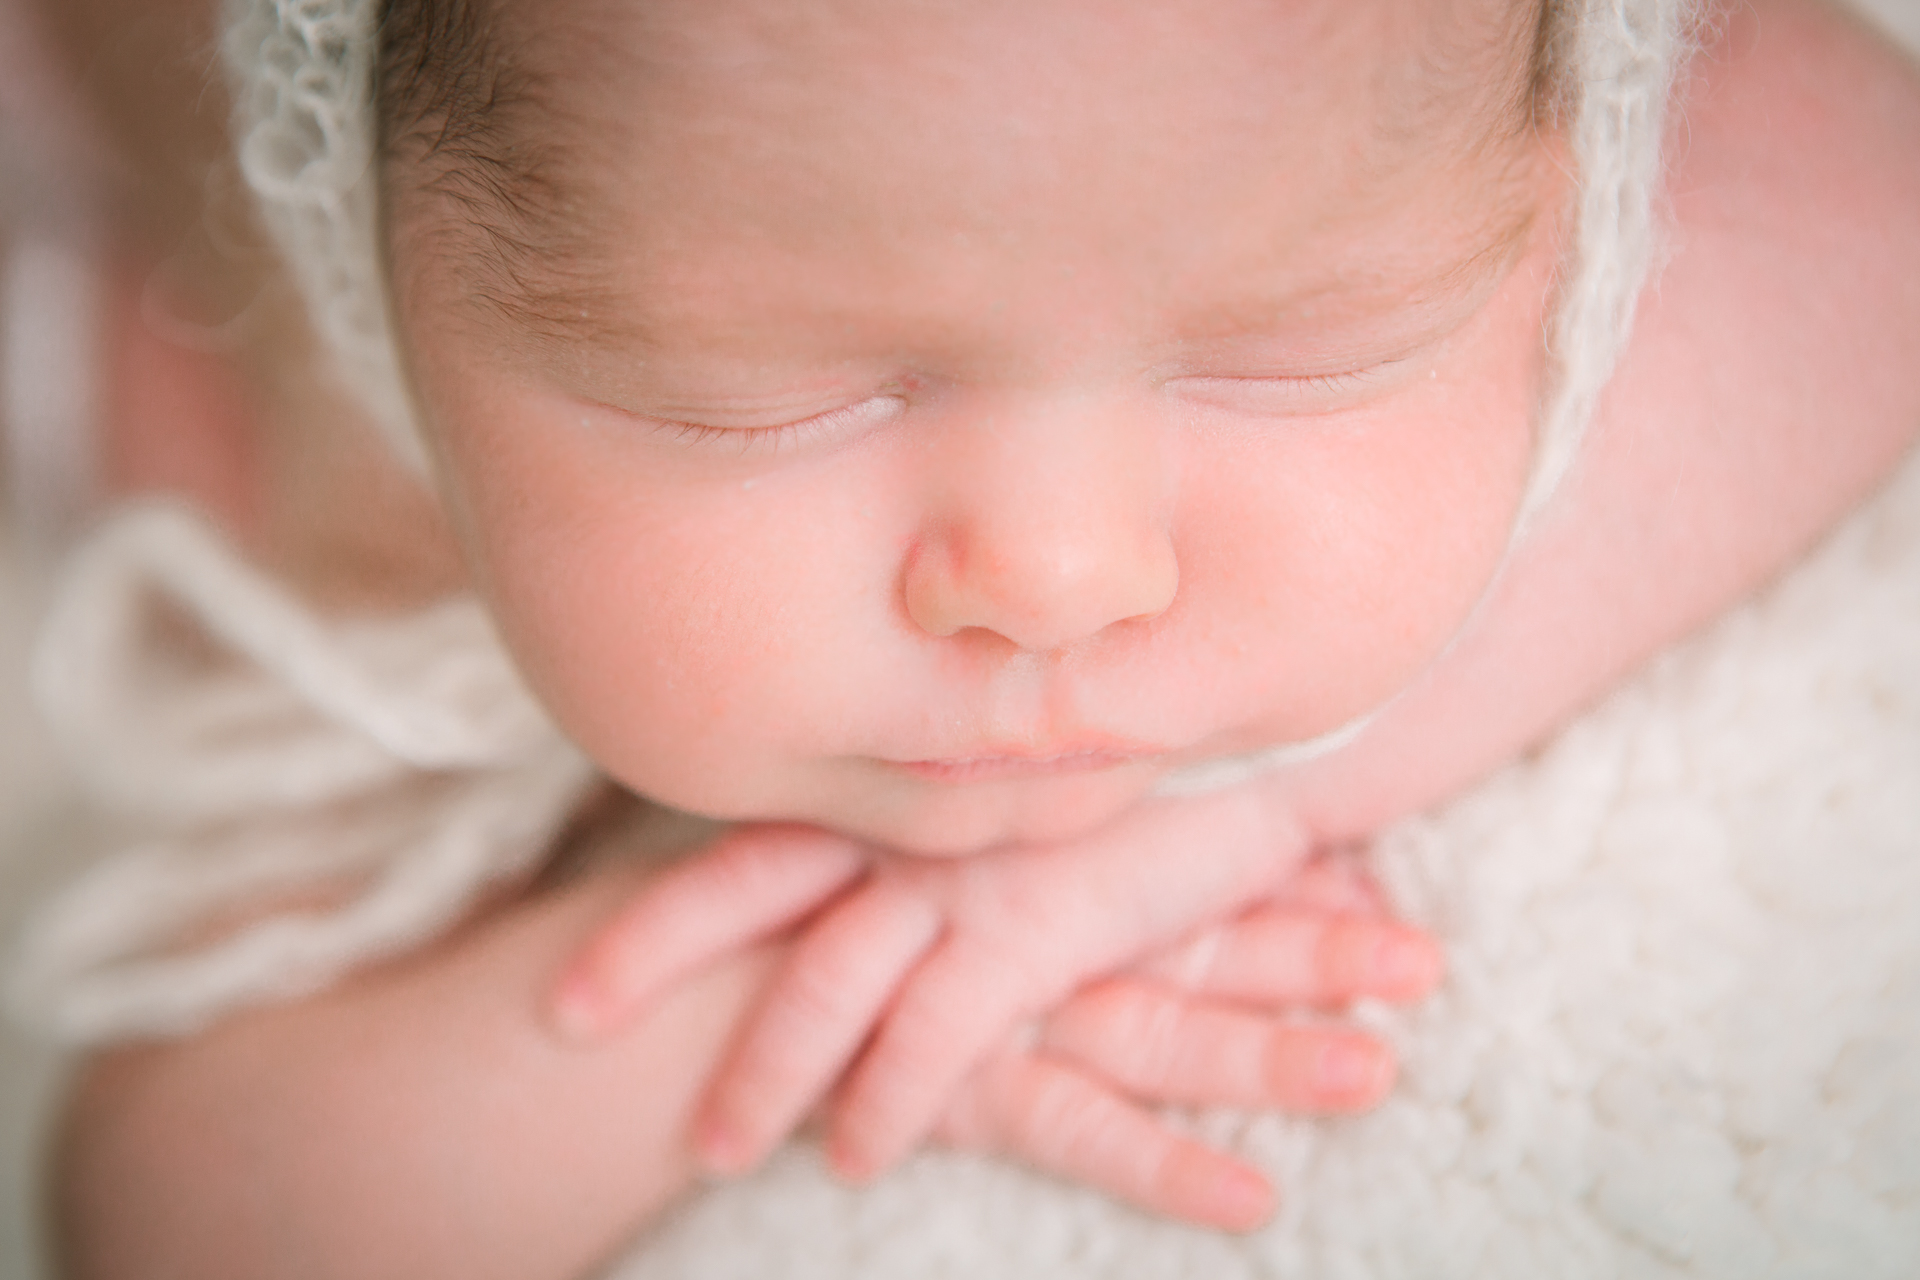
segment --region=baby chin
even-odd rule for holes
[[[1057,844],[1095,832],[1139,802],[1167,770],[1160,759],[1089,750],[1048,757],[1000,756],[905,762],[873,761],[863,771],[874,785],[863,787],[870,801],[859,810],[821,823],[920,857],[959,857],[1016,844]]]

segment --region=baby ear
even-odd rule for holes
[[[185,498],[226,528],[243,545],[259,535],[264,510],[263,414],[239,360],[239,348],[217,328],[188,317],[183,290],[169,287],[162,271],[139,259],[123,258],[109,269],[104,320],[99,454],[101,486],[109,500],[157,494]]]

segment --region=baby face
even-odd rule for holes
[[[398,310],[443,485],[479,581],[531,683],[567,731],[614,776],[643,794],[714,817],[807,820],[929,855],[1069,836],[1111,817],[1181,764],[1320,736],[1387,702],[1428,666],[1463,622],[1499,565],[1527,477],[1563,186],[1548,145],[1527,124],[1533,17],[1483,0],[1213,0],[1119,7],[1072,0],[848,0],[804,7],[773,0],[504,3],[493,33],[514,73],[479,175],[398,148],[388,174]]]

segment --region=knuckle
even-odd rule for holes
[[[798,875],[831,868],[860,860],[858,848],[844,838],[802,826],[742,827],[723,836],[710,852],[708,863],[716,893],[730,891],[756,895],[790,882]]]
[[[861,980],[867,976],[855,958],[826,950],[800,957],[783,978],[778,1004],[784,1018],[800,1032],[816,1032],[820,1027],[836,1025],[857,1014],[861,990],[869,984]]]
[[[1132,1088],[1162,1092],[1175,1082],[1185,1046],[1184,1037],[1187,1021],[1184,1008],[1178,1000],[1139,993],[1132,999],[1123,1043],[1127,1052],[1123,1075]]]
[[[1112,1110],[1099,1095],[1074,1076],[1061,1072],[1051,1073],[1037,1082],[1029,1102],[1032,1130],[1040,1146],[1049,1158],[1072,1167],[1084,1167],[1097,1162],[1113,1123]]]
[[[1048,1024],[1047,1040],[1052,1046],[1134,1093],[1164,1095],[1179,1081],[1188,1053],[1188,1016],[1183,1002],[1150,989],[1123,982],[1108,982],[1080,994]]]
[[[743,839],[716,847],[705,859],[690,865],[690,887],[719,904],[759,901],[782,882],[782,869],[766,844],[754,840]]]
[[[1353,921],[1334,920],[1328,922],[1319,932],[1318,942],[1311,954],[1315,980],[1324,991],[1333,992],[1350,990],[1361,977],[1369,930]]]
[[[1317,1094],[1313,1079],[1315,1061],[1326,1038],[1324,1032],[1307,1028],[1280,1028],[1270,1036],[1261,1057],[1264,1077],[1272,1096],[1279,1105],[1296,1107],[1310,1104]]]
[[[1012,1086],[1004,1077],[1008,1072],[1002,1064],[994,1064],[964,1081],[947,1103],[935,1127],[934,1136],[943,1144],[957,1150],[989,1151],[1006,1141],[1007,1092]]]
[[[900,1088],[911,1082],[941,1078],[955,1065],[972,1066],[971,1059],[978,1057],[969,1026],[937,1001],[905,1000],[889,1017],[875,1045],[871,1060],[876,1071],[883,1068]]]
[[[1322,986],[1332,995],[1348,995],[1369,990],[1381,979],[1381,958],[1394,943],[1391,931],[1377,922],[1363,918],[1343,917],[1329,922],[1322,935],[1316,956],[1316,965]]]
[[[1186,990],[1204,990],[1215,980],[1220,971],[1227,942],[1226,926],[1216,925],[1202,930],[1177,949],[1169,961],[1170,979]]]

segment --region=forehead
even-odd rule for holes
[[[1128,256],[1176,295],[1195,273],[1243,272],[1279,253],[1296,266],[1320,262],[1320,279],[1292,281],[1296,295],[1366,288],[1368,270],[1392,278],[1402,256],[1441,272],[1483,250],[1515,220],[1503,173],[1526,114],[1535,21],[1532,7],[1496,0],[1180,0],[1144,5],[1055,0],[499,0],[494,35],[530,88],[505,150],[540,157],[540,199],[518,201],[516,234],[494,239],[522,254],[513,289],[547,314],[593,313],[610,277],[657,297],[697,297],[737,262],[773,254],[819,267],[822,287],[850,294],[898,275],[943,262],[949,286],[963,290],[984,256],[1057,274]],[[1409,213],[1440,233],[1409,241]]]
[[[638,75],[680,86],[724,85],[735,94],[758,88],[771,98],[796,89],[812,100],[832,81],[859,98],[905,84],[914,85],[913,101],[941,100],[996,115],[1017,105],[1000,96],[1011,89],[1027,103],[1045,101],[1048,86],[1059,87],[1051,106],[1072,106],[1076,87],[1093,80],[1139,92],[1142,107],[1175,100],[1190,105],[1241,93],[1248,79],[1299,103],[1339,106],[1343,114],[1387,109],[1386,119],[1402,125],[1423,114],[1437,127],[1512,101],[1517,77],[1529,70],[1542,6],[1534,0],[1167,0],[1145,5],[1117,5],[1099,0],[651,0],[491,0],[502,40],[565,78],[549,86],[591,88],[604,72],[626,81]]]

